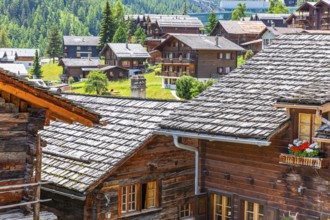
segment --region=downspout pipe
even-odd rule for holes
[[[195,153],[195,195],[199,195],[199,161],[199,153],[198,148],[197,148],[190,146],[179,143],[179,137],[177,135],[173,135],[174,144],[177,148],[190,151]]]

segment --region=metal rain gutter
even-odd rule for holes
[[[198,148],[197,148],[190,146],[179,143],[178,138],[178,136],[174,135],[173,134],[174,145],[178,148],[185,150],[191,151],[195,153],[195,195],[198,195],[199,193],[199,182],[198,184],[199,178],[199,153]]]
[[[86,196],[79,196],[67,193],[65,193],[60,191],[54,190],[56,189],[52,189],[45,187],[41,187],[42,190],[53,193],[61,195],[68,197],[72,199],[81,200],[79,201],[84,201],[86,200]]]
[[[154,132],[154,134],[156,134],[168,136],[176,136],[190,138],[202,139],[204,140],[215,141],[226,142],[243,144],[256,145],[260,147],[263,146],[270,146],[271,142],[265,140],[261,140],[250,138],[239,138],[226,136],[220,135],[214,135],[202,134],[190,132],[185,132],[174,130],[159,130]]]

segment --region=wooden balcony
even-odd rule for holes
[[[156,61],[157,64],[174,64],[187,65],[191,64],[194,60],[187,58],[157,58]]]
[[[324,169],[329,167],[329,159],[327,158],[307,157],[300,157],[289,154],[287,154],[282,153],[279,157],[279,163],[282,164],[294,166],[308,167],[318,169]]]
[[[187,72],[189,73],[184,72],[180,72],[172,71],[173,72],[167,71],[163,71],[161,72],[156,72],[156,76],[174,77],[189,76],[195,77],[194,76],[194,72]]]

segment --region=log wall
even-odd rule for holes
[[[232,196],[233,200],[234,219],[238,220],[242,219],[242,206],[241,201],[246,200],[254,201],[266,205],[266,213],[271,212],[275,217],[266,219],[279,219],[285,213],[299,213],[298,217],[305,220],[312,219],[320,219],[321,216],[330,216],[330,174],[329,169],[322,169],[318,170],[311,168],[296,167],[279,164],[279,154],[287,152],[287,146],[290,141],[289,135],[291,132],[287,129],[271,140],[271,146],[263,147],[231,143],[213,142],[203,141],[201,144],[202,160],[202,168],[205,172],[202,173],[202,181],[203,191],[208,192],[210,195],[215,193]],[[330,151],[330,146],[323,146],[323,150],[329,155]],[[299,186],[303,189],[299,194]],[[208,219],[213,219],[211,213]],[[225,178],[229,176],[229,180]],[[209,213],[213,212],[209,209]]]
[[[45,114],[44,110],[31,108],[27,109],[27,104],[7,94],[0,92],[0,186],[4,186],[30,183],[34,181],[33,174],[34,161],[36,156],[36,144],[37,138],[36,136],[39,129],[42,129],[45,119]],[[18,190],[0,190],[0,206],[9,204],[18,203],[22,200],[30,201],[34,199],[34,193],[33,188],[26,187]]]

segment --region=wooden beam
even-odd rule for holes
[[[90,120],[89,120],[74,112],[76,110],[70,111],[51,102],[41,98],[31,93],[27,92],[24,91],[11,85],[0,81],[0,86],[1,90],[13,95],[19,98],[28,102],[35,103],[37,103],[37,105],[50,110],[53,112],[55,112],[59,115],[64,116],[62,117],[67,118],[68,121],[75,121],[89,127],[93,127],[94,123]]]
[[[306,105],[297,104],[287,103],[276,103],[272,105],[277,108],[284,108],[295,109],[299,109],[316,110],[321,110],[322,108],[322,106],[318,106]]]
[[[119,188],[121,186],[117,185],[113,185],[111,186],[106,186],[101,188],[100,191],[103,191],[115,188]]]
[[[330,143],[330,139],[318,138],[315,137],[311,139],[314,140],[312,141],[325,143]]]
[[[322,108],[322,112],[325,113],[330,111],[330,103],[327,103],[323,105]]]
[[[40,135],[37,136],[36,151],[36,162],[35,177],[35,181],[33,182],[38,183],[38,184],[35,189],[35,201],[40,201],[41,189],[41,185],[39,184],[41,181],[41,174],[42,156],[42,151],[40,141]],[[40,203],[36,203],[34,204],[34,208],[33,219],[35,220],[39,220],[40,218]]]

